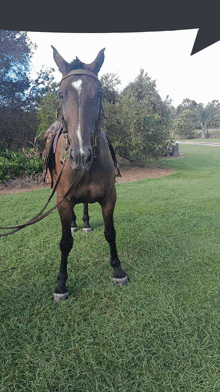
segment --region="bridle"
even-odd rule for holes
[[[101,132],[101,127],[104,116],[104,110],[102,104],[102,99],[101,99],[98,119],[96,127],[95,132],[91,131],[93,133],[92,138],[92,139],[93,156],[95,160],[97,157],[97,153],[98,135],[100,130]],[[59,86],[61,86],[61,84],[66,78],[77,75],[86,75],[91,77],[98,81],[99,85],[102,86],[102,85],[97,76],[97,75],[90,71],[83,69],[76,69],[69,72],[69,73],[62,77],[61,82],[60,80]],[[58,110],[60,118],[60,120],[63,126],[63,133],[67,133],[68,136],[68,128],[65,120],[63,115],[62,104],[61,104]]]
[[[62,168],[56,182],[52,192],[49,198],[44,206],[39,213],[32,218],[32,219],[25,223],[20,225],[14,226],[0,227],[0,230],[11,230],[9,233],[0,234],[0,237],[8,236],[26,227],[36,223],[40,221],[50,214],[54,210],[67,198],[72,191],[75,186],[77,185],[84,175],[85,172],[82,170],[77,172],[76,176],[73,180],[68,190],[65,194],[61,201],[54,206],[48,211],[43,214],[46,208],[53,196],[55,192],[59,182],[65,166],[66,159],[65,157]],[[99,117],[98,122],[96,128],[96,133],[93,138],[93,143],[94,159],[98,158],[96,153],[97,147],[97,131],[101,130],[101,126],[102,120],[104,116],[104,111],[102,105],[102,100],[100,106]],[[77,69],[70,72],[61,79],[60,86],[62,81],[67,78],[73,75],[87,75],[95,79],[101,84],[98,78],[95,74],[91,72],[86,70]],[[63,125],[63,131],[68,134],[68,129],[66,126],[65,120],[62,113],[62,107],[58,109],[59,113],[60,120]]]
[[[62,81],[69,77],[70,77],[74,75],[85,75],[90,76],[97,80],[101,86],[101,83],[96,75],[90,71],[82,69],[76,69],[69,72],[69,73],[62,77],[61,81],[60,81],[59,85],[61,85]]]

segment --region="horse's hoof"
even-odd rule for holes
[[[86,233],[90,233],[92,230],[91,226],[90,228],[83,228],[83,232]]]
[[[119,287],[123,287],[121,286],[128,284],[128,277],[126,276],[123,278],[114,278],[113,276],[113,280]]]
[[[56,302],[60,302],[62,300],[66,300],[68,298],[69,294],[68,292],[60,294],[58,293],[53,293],[53,301]]]
[[[78,231],[78,227],[71,227],[71,233],[74,233]]]

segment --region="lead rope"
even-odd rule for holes
[[[53,207],[48,211],[42,215],[43,212],[46,208],[53,196],[55,192],[59,182],[65,165],[66,159],[65,159],[64,163],[55,185],[51,194],[48,200],[44,206],[39,213],[30,220],[24,224],[15,226],[1,227],[0,226],[0,230],[9,230],[14,229],[8,233],[0,234],[0,237],[2,237],[10,235],[26,227],[36,223],[40,221],[46,217],[47,216],[61,204],[68,196],[71,192],[76,183],[80,181],[84,174],[84,171],[79,172],[72,182],[71,186],[70,187],[63,197],[62,200]]]

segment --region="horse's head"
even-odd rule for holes
[[[59,55],[56,49],[52,47],[53,51],[54,59],[62,75],[62,79],[60,83],[58,92],[62,115],[67,127],[69,142],[69,158],[73,169],[78,169],[89,170],[94,160],[97,135],[100,129],[101,125],[102,99],[102,88],[97,76],[104,60],[104,49],[101,50],[94,61],[90,64],[83,63],[77,58],[69,64]]]

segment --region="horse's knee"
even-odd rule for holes
[[[62,236],[60,243],[60,246],[61,252],[65,252],[69,253],[71,250],[73,246],[73,237],[71,236],[65,237],[67,236]]]

